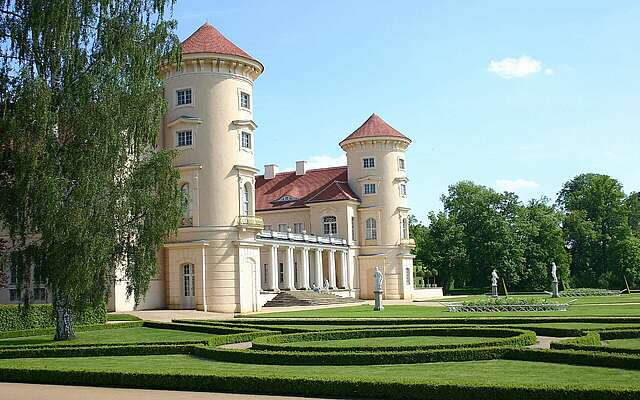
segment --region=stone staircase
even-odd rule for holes
[[[317,293],[311,290],[300,290],[296,291],[283,291],[279,293],[272,299],[266,303],[263,307],[280,307],[303,306],[313,306],[324,305],[341,304],[358,303],[362,301],[349,297],[341,297],[327,292]]]

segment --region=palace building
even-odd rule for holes
[[[178,233],[167,242],[158,254],[159,271],[139,309],[192,309],[220,312],[255,312],[281,291],[310,290],[318,286],[338,296],[372,299],[375,266],[384,273],[384,295],[386,299],[411,299],[413,291],[413,240],[409,238],[409,209],[407,205],[407,167],[405,152],[412,141],[374,113],[349,135],[350,127],[345,127],[345,137],[339,144],[347,158],[347,166],[308,170],[304,161],[297,161],[295,171],[279,172],[276,164],[265,165],[263,175],[256,166],[254,136],[260,132],[253,116],[254,83],[265,69],[260,62],[228,40],[210,24],[206,23],[182,43],[182,65],[169,65],[164,69],[165,83],[164,95],[168,106],[159,146],[179,150],[175,165],[180,174],[180,188],[189,200]],[[127,299],[124,282],[116,281],[108,307],[115,312],[133,309],[132,299]],[[9,302],[8,288],[3,290],[0,301]]]

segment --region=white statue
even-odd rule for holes
[[[497,286],[499,277],[495,269],[494,268],[491,274],[491,281],[493,287]]]
[[[557,273],[557,267],[555,263],[556,262],[552,262],[551,268],[551,272],[552,282],[556,283],[558,282]]]
[[[375,291],[382,291],[383,275],[379,269],[379,267],[376,267],[375,270]]]

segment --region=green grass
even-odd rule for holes
[[[390,380],[406,382],[475,383],[515,384],[520,385],[578,385],[584,388],[600,386],[614,388],[637,388],[640,380],[640,371],[608,368],[506,360],[420,364],[360,366],[286,366],[239,364],[206,360],[183,355],[155,356],[20,359],[8,359],[0,360],[0,367],[63,370],[72,370],[169,373],[177,374],[251,376],[296,377],[339,379],[353,377],[378,380]]]
[[[298,311],[265,313],[247,315],[247,317],[258,318],[422,318],[490,317],[529,316],[547,316],[551,317],[570,316],[640,316],[640,305],[619,304],[603,305],[572,305],[568,311],[534,312],[492,312],[470,313],[450,313],[443,307],[407,305],[388,305],[383,312],[374,312],[371,305],[361,305],[346,307],[340,307]]]
[[[127,314],[119,314],[111,313],[107,315],[107,321],[139,321],[142,319],[138,317],[133,315]]]
[[[40,345],[58,343],[66,345],[75,344],[106,343],[146,343],[176,341],[185,341],[206,340],[211,339],[213,335],[204,333],[183,331],[166,329],[160,329],[140,327],[132,328],[108,329],[78,332],[75,340],[60,342],[54,342],[51,335],[14,338],[0,339],[0,346],[15,345]]]
[[[640,349],[640,338],[634,338],[630,339],[618,339],[608,340],[604,341],[604,344],[609,347],[621,348],[632,349]]]
[[[401,337],[378,337],[350,339],[315,341],[287,342],[285,346],[292,347],[321,347],[332,348],[355,347],[360,347],[365,348],[381,346],[411,346],[470,343],[476,343],[485,341],[489,338],[483,337],[468,337],[446,336],[403,336]]]

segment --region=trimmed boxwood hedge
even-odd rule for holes
[[[353,352],[377,352],[440,349],[509,346],[522,346],[536,344],[536,337],[534,332],[514,329],[478,328],[425,328],[421,329],[411,328],[406,329],[358,330],[341,330],[266,336],[260,337],[253,341],[253,349],[258,350],[308,352],[325,352],[330,351]],[[349,339],[381,337],[400,337],[402,336],[453,336],[482,337],[486,339],[471,343],[436,344],[432,345],[391,345],[370,347],[348,346],[337,348],[329,348],[325,346],[307,346],[303,347],[287,345],[289,343],[315,341],[325,341]]]
[[[2,304],[0,307],[0,332],[21,330],[50,328],[55,326],[55,320],[53,306],[50,304],[33,304],[26,308],[21,305],[10,305]],[[80,314],[74,316],[75,325],[92,325],[105,323],[107,319],[107,313],[106,306],[104,304],[91,308]]]
[[[40,329],[36,329],[12,331],[0,332],[0,339],[34,336],[51,335],[55,333],[55,328],[42,328]],[[83,325],[75,327],[76,332],[109,329],[115,329],[137,327],[143,326],[143,321],[137,321],[135,322],[130,322],[94,325]]]
[[[407,380],[392,380],[364,378],[325,379],[266,376],[211,375],[138,372],[68,370],[59,371],[39,369],[2,368],[3,381],[55,384],[100,386],[176,390],[204,391],[263,394],[282,394],[302,396],[352,398],[375,398],[453,400],[547,400],[551,398],[560,398],[564,400],[636,400],[640,395],[640,388],[621,389],[609,388],[594,388],[586,389],[579,386],[511,385],[426,382],[418,383]]]

